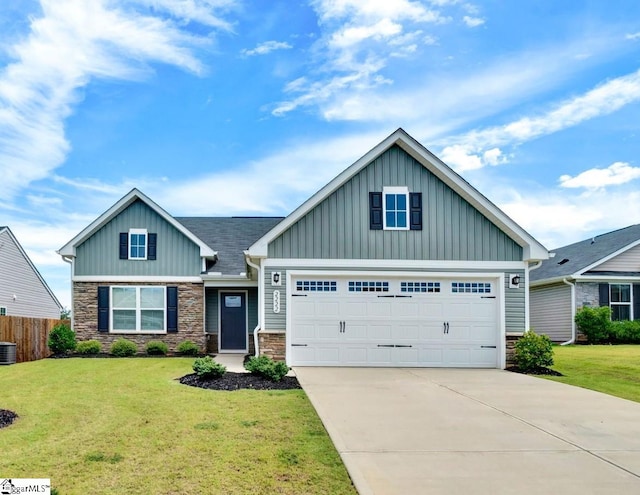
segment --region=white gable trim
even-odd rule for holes
[[[265,258],[268,254],[268,245],[291,226],[379,156],[392,146],[396,144],[410,155],[488,218],[523,248],[523,261],[547,260],[550,254],[544,247],[489,200],[443,162],[425,148],[402,129],[398,129],[392,134],[341,173],[251,246],[247,252],[251,258]]]
[[[134,188],[110,208],[101,215],[75,237],[56,252],[63,257],[75,257],[76,253],[76,247],[90,237],[102,227],[123,211],[138,199],[142,201],[164,219],[194,243],[200,247],[200,257],[212,257],[218,254],[168,213],[138,189]]]
[[[10,238],[17,248],[32,270],[38,278],[45,289],[49,294],[53,300],[56,305],[61,309],[62,311],[63,307],[38,270],[20,244],[17,239],[9,228],[5,226],[0,228],[0,234],[6,231]]]
[[[606,256],[582,269],[574,274],[576,277],[582,275],[591,270],[608,261],[633,248],[640,245],[640,238],[624,247]]]

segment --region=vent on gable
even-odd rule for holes
[[[566,258],[565,258],[563,259],[556,264],[561,265],[562,265],[568,262],[570,260]]]

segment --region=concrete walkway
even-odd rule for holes
[[[296,368],[295,372],[336,446],[360,494],[461,494],[504,495],[551,494],[640,494],[640,404],[598,393],[541,379],[497,370],[342,368]]]

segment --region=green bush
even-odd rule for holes
[[[117,357],[129,357],[135,355],[137,352],[137,347],[135,343],[129,340],[121,338],[114,342],[111,346],[110,350],[111,354]]]
[[[168,348],[167,344],[161,341],[149,341],[146,345],[146,350],[147,354],[152,355],[166,355],[168,352]]]
[[[50,350],[55,354],[64,354],[75,349],[76,347],[76,335],[67,324],[60,323],[52,329],[49,335],[47,344]]]
[[[101,349],[101,343],[95,340],[88,340],[86,341],[81,341],[77,343],[76,348],[76,352],[80,354],[89,355],[94,355],[100,353]]]
[[[279,381],[289,372],[289,367],[283,361],[275,361],[269,357],[264,355],[256,357],[251,357],[244,365],[245,369],[252,373],[263,377],[273,381]]]
[[[529,372],[533,371],[553,365],[553,348],[552,343],[548,336],[544,335],[539,335],[531,330],[524,334],[524,336],[517,341],[515,345],[515,363],[522,371]]]
[[[640,344],[640,321],[630,321],[626,320],[624,321],[615,321],[611,322],[609,327],[610,331],[610,336],[609,341],[613,343],[622,344]]]
[[[587,307],[585,306],[577,311],[574,320],[580,331],[586,336],[589,343],[594,344],[608,342],[610,339],[611,315],[611,311],[608,306],[596,307]]]
[[[218,378],[222,376],[226,373],[226,367],[223,365],[215,361],[209,355],[204,357],[196,359],[192,367],[194,372],[201,378]]]
[[[196,355],[199,353],[199,349],[198,345],[188,340],[187,340],[180,343],[177,348],[178,352],[185,355]]]

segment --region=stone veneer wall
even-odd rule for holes
[[[506,351],[505,362],[507,367],[515,365],[515,345],[518,340],[523,336],[521,335],[509,335],[505,337],[506,341]]]
[[[169,352],[175,352],[178,345],[185,340],[190,340],[200,347],[201,352],[205,351],[204,315],[204,289],[202,284],[194,283],[115,283],[73,282],[73,327],[78,341],[94,339],[102,343],[102,352],[108,353],[111,345],[116,339],[123,338],[133,341],[137,344],[139,352],[144,353],[146,344],[152,340],[164,341],[169,347]],[[106,285],[163,286],[178,286],[178,332],[162,334],[119,333],[98,332],[97,328],[98,308],[97,287]]]
[[[266,355],[275,360],[284,361],[286,357],[286,337],[284,332],[270,331],[259,331],[258,334],[259,347],[261,355]]]

